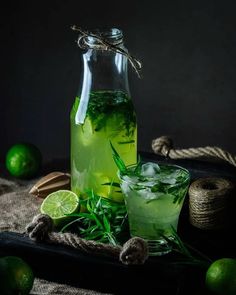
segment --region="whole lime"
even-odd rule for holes
[[[39,150],[35,145],[27,143],[20,143],[12,146],[8,151],[6,157],[6,165],[7,169],[10,173],[13,176],[24,179],[25,178],[30,178],[37,174],[40,168],[42,160],[42,158],[41,154]]]
[[[209,267],[206,273],[206,285],[209,290],[213,292],[213,294],[228,295],[235,295],[236,293],[236,259],[228,258],[222,258],[213,262]]]
[[[19,257],[13,256],[7,256],[0,258],[0,295],[11,295],[15,294],[28,295],[33,286],[34,280],[34,275],[30,266],[23,260]]]

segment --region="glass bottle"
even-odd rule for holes
[[[130,94],[127,69],[128,60],[126,55],[120,53],[115,50],[106,49],[102,50],[98,47],[101,45],[98,39],[93,36],[84,36],[83,43],[87,50],[82,54],[83,60],[83,69],[81,85],[70,114],[71,124],[71,190],[83,197],[88,191],[92,191],[96,194],[103,197],[107,197],[116,201],[122,201],[123,199],[119,186],[119,181],[117,175],[117,167],[113,161],[111,143],[124,161],[126,165],[131,165],[137,162],[137,127],[136,116]],[[96,31],[96,34],[100,36],[107,42],[127,52],[123,44],[123,33],[118,29],[113,28],[107,31]]]

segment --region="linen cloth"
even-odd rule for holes
[[[36,197],[29,194],[30,189],[38,180],[28,181],[13,181],[2,178],[0,178],[0,231],[11,231],[20,233],[24,232],[26,225],[31,221],[33,217],[39,213],[39,208],[41,204],[42,200]],[[103,294],[109,295],[108,293],[104,293],[98,292],[94,290],[90,290],[72,287],[68,285],[59,284],[54,282],[51,282],[37,278],[35,278],[34,284],[30,294],[34,295],[97,295]]]

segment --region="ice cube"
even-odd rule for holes
[[[122,177],[122,182],[133,183],[134,184],[138,182],[139,178],[136,176],[131,175],[127,176],[129,175],[125,175],[123,176]]]
[[[129,193],[130,189],[129,183],[125,182],[122,182],[121,185],[121,189],[123,193],[123,194],[127,195]]]
[[[138,181],[138,177],[136,176],[132,176],[124,175],[123,177],[122,175],[121,187],[122,191],[124,194],[128,194],[131,189],[132,189],[133,185],[135,185]]]
[[[144,186],[148,188],[149,188],[153,187],[156,183],[156,181],[140,181],[142,182],[138,182],[137,185]]]
[[[150,188],[148,188],[139,190],[138,191],[139,196],[148,201],[155,200],[161,197],[162,195],[163,197],[163,193],[161,192],[156,192],[152,193]]]
[[[141,168],[141,172],[140,174],[144,177],[155,177],[156,174],[159,173],[160,169],[159,165],[155,163],[148,162],[144,164],[143,164]]]
[[[147,189],[140,189],[142,190],[138,190],[138,195],[142,198],[146,200],[152,199],[154,198],[154,194],[149,191],[151,190]]]
[[[161,178],[160,177],[160,182],[166,184],[170,184],[171,185],[176,184],[176,179],[171,176],[166,176]]]
[[[169,174],[166,174],[166,171],[165,174],[161,175],[160,180],[160,182],[167,184],[168,184],[172,185],[177,183],[179,180],[183,180],[181,179],[183,176],[183,171],[179,169],[178,169],[174,171]]]

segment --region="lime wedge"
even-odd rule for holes
[[[77,195],[73,192],[68,190],[60,190],[50,194],[46,197],[41,205],[40,209],[41,213],[49,215],[53,220],[53,221],[56,226],[61,224],[68,219],[68,214],[71,214],[77,211],[79,206],[79,199]]]
[[[80,138],[81,141],[84,146],[87,146],[91,144],[93,140],[95,134],[94,132],[93,125],[90,119],[87,117],[85,120],[85,121],[81,128],[82,128],[82,134]]]

